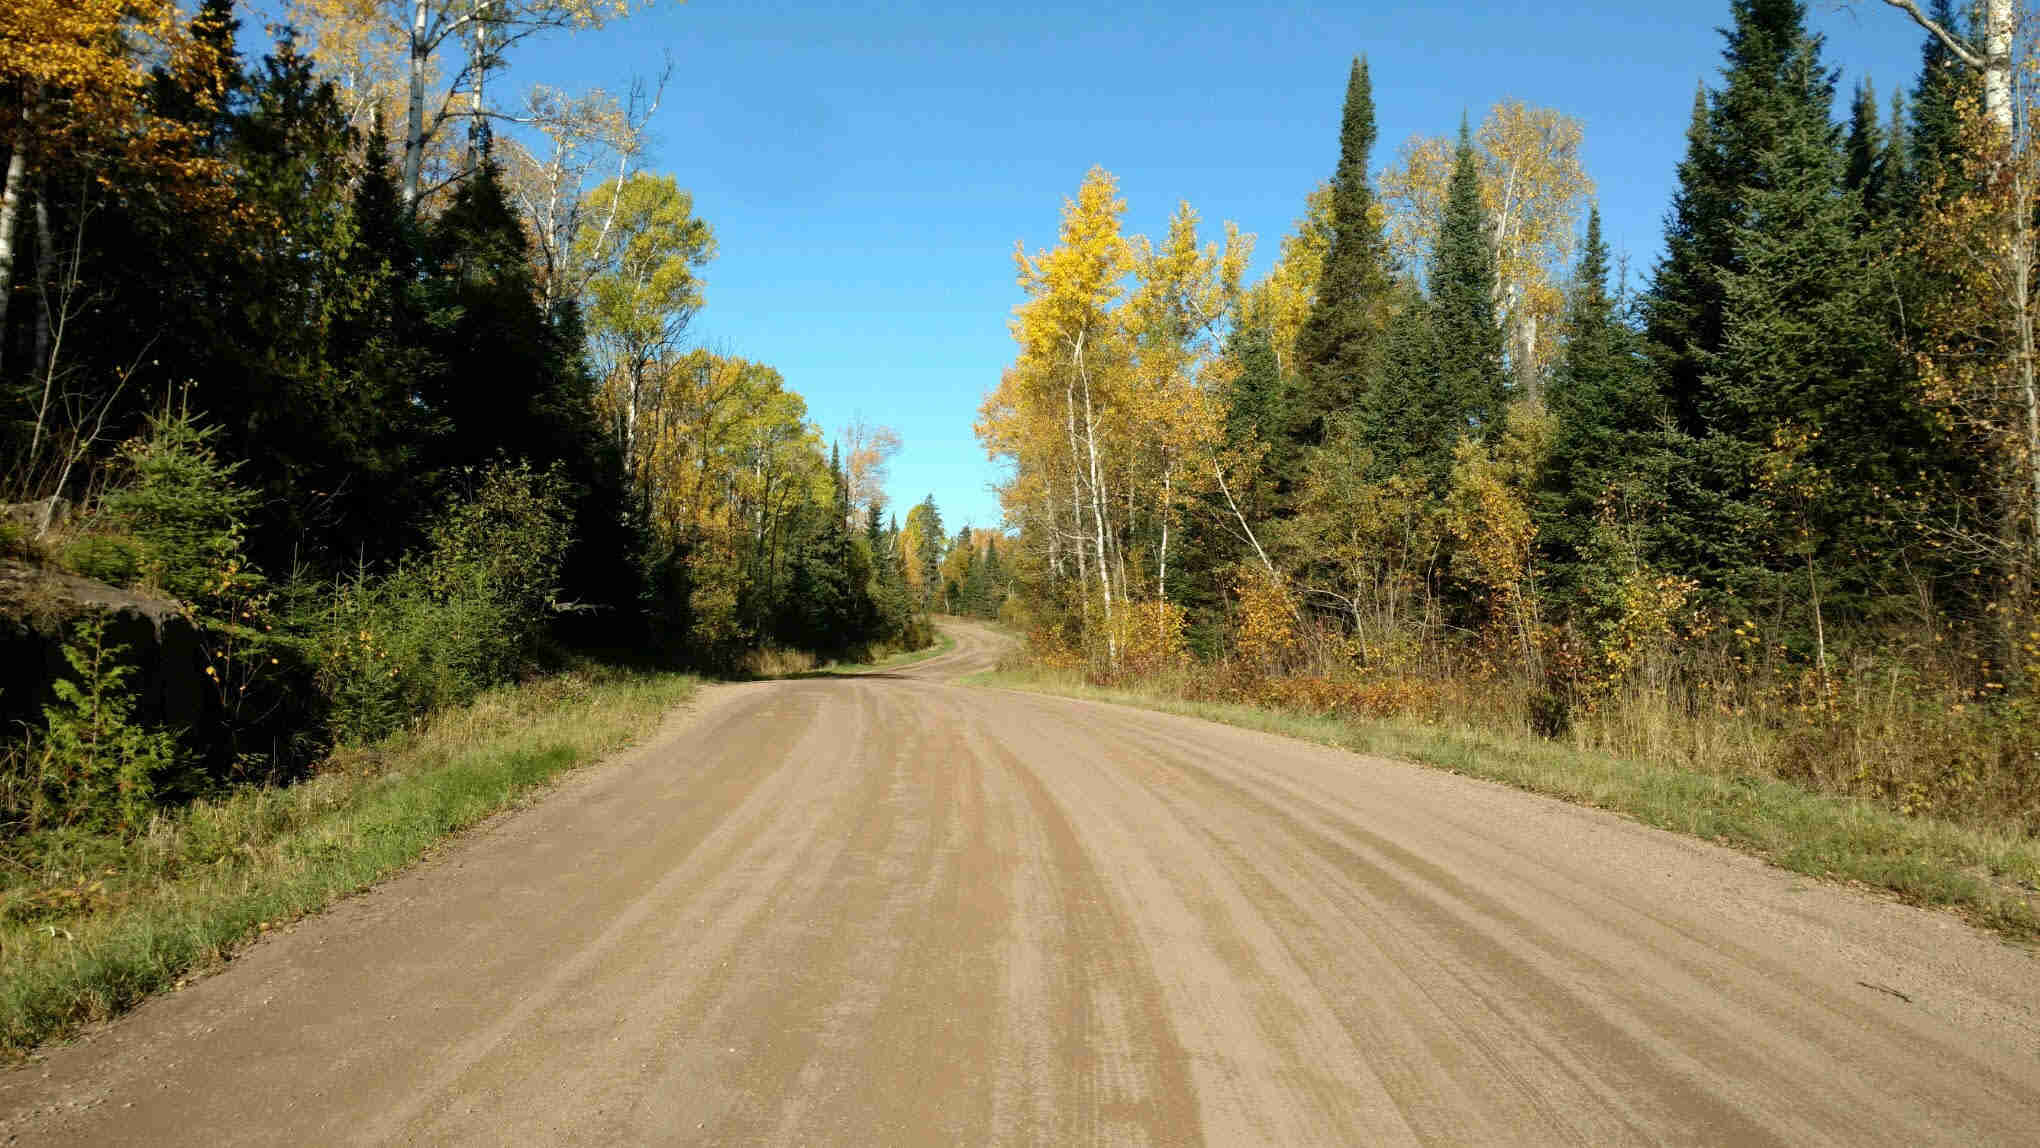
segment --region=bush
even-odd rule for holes
[[[133,720],[134,699],[127,683],[135,668],[122,662],[125,648],[105,642],[103,618],[79,622],[63,652],[77,679],[59,678],[53,685],[58,701],[45,707],[46,730],[18,744],[6,757],[12,775],[4,788],[10,800],[9,818],[26,831],[51,826],[77,827],[131,835],[148,823],[158,783],[180,764],[180,756],[173,732],[145,728]]]
[[[63,565],[89,578],[116,586],[130,586],[140,578],[143,562],[141,549],[134,540],[118,536],[90,535],[75,540],[64,548],[60,556]]]
[[[336,586],[296,586],[295,627],[314,651],[317,685],[328,702],[331,731],[338,741],[356,743],[376,739],[435,709],[467,702],[483,689],[509,679],[530,662],[550,617],[566,607],[557,600],[559,573],[571,541],[566,483],[555,473],[539,473],[522,464],[494,466],[480,473],[466,495],[450,501],[429,529],[427,551],[404,560],[388,575],[361,574]]]
[[[240,463],[221,462],[211,443],[217,428],[202,427],[188,411],[168,410],[150,418],[148,431],[121,449],[129,480],[105,496],[102,510],[137,543],[141,581],[198,609],[208,601],[253,590],[256,581],[243,556],[246,517],[257,497],[234,479]]]

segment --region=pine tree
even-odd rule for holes
[[[1802,35],[1781,70],[1781,100],[1770,147],[1760,153],[1734,234],[1734,264],[1723,276],[1725,338],[1704,379],[1708,432],[1698,456],[1714,496],[1698,504],[1689,526],[1693,553],[1709,581],[1751,600],[1799,600],[1810,632],[1819,635],[1825,610],[1860,607],[1895,561],[1887,499],[1912,468],[1926,431],[1907,389],[1890,385],[1899,372],[1876,268],[1878,237],[1866,227],[1860,194],[1848,186],[1848,159],[1825,112],[1831,81],[1819,62],[1819,39]]]
[[[1457,431],[1484,436],[1499,427],[1507,400],[1503,355],[1504,334],[1495,307],[1496,268],[1480,194],[1478,170],[1468,127],[1462,122],[1437,242],[1429,274],[1430,318],[1437,354],[1436,388],[1451,406]]]
[[[1368,388],[1352,420],[1351,434],[1371,459],[1370,477],[1383,479],[1413,467],[1421,470],[1435,490],[1442,490],[1454,444],[1464,428],[1453,424],[1454,405],[1439,382],[1439,352],[1430,303],[1413,281],[1401,281]]]
[[[1650,351],[1678,429],[1697,440],[1704,432],[1702,405],[1703,377],[1722,345],[1725,301],[1722,277],[1735,269],[1735,229],[1743,213],[1745,192],[1756,180],[1758,159],[1775,141],[1780,125],[1810,115],[1809,100],[1817,101],[1820,116],[1827,116],[1833,92],[1794,91],[1784,73],[1794,47],[1806,38],[1801,0],[1732,0],[1732,25],[1725,33],[1723,85],[1717,92],[1697,91],[1665,242],[1665,254],[1656,271],[1646,311]]]
[[[1666,457],[1663,406],[1640,352],[1638,337],[1608,289],[1608,254],[1597,209],[1591,209],[1564,321],[1565,348],[1548,390],[1548,405],[1556,427],[1536,497],[1537,540],[1546,593],[1563,617],[1582,581],[1581,564],[1590,558],[1592,534],[1603,518],[1611,515],[1633,524],[1653,518],[1659,512]]]
[[[1290,439],[1300,446],[1322,443],[1329,415],[1353,407],[1363,389],[1389,286],[1386,247],[1375,212],[1374,196],[1368,174],[1376,130],[1368,64],[1362,57],[1352,63],[1342,119],[1339,162],[1332,181],[1332,239],[1312,307],[1298,339],[1299,377],[1291,381],[1292,393],[1283,404]]]

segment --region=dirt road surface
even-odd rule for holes
[[[1941,915],[1802,880],[1735,854],[1604,815],[1446,774],[1168,716],[946,683],[997,656],[996,634],[956,622],[957,649],[893,675],[717,686],[652,740],[374,891],[258,945],[215,975],[0,1079],[0,1142],[109,1144],[1584,1144],[2033,1144],[2040,1135],[2040,968],[2033,957]]]

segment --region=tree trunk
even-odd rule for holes
[[[413,0],[413,18],[408,41],[408,85],[404,152],[402,168],[402,202],[411,213],[416,211],[425,141],[425,71],[430,49],[427,40],[429,7],[428,0]]]
[[[470,18],[474,23],[471,68],[473,89],[467,138],[465,166],[472,171],[479,165],[480,159],[477,153],[477,139],[484,126],[485,90],[488,67],[488,21],[483,17],[492,0],[470,0]]]
[[[1163,497],[1161,510],[1162,528],[1159,551],[1157,601],[1166,603],[1167,599],[1166,587],[1172,494],[1172,465],[1165,465],[1163,480]]]
[[[33,139],[36,114],[43,101],[39,93],[34,101],[24,101],[13,141],[4,183],[4,190],[0,190],[0,355],[4,355],[9,306],[14,287],[14,263],[17,247],[16,240],[21,204],[27,181],[27,156]]]
[[[2005,140],[2011,140],[2014,127],[2013,49],[2018,20],[2014,0],[1985,0],[1984,23],[1984,42],[1985,56],[1983,68],[1985,113],[1998,126]]]
[[[1918,25],[1940,41],[1963,64],[1979,72],[1983,77],[1985,114],[1998,126],[2006,141],[2010,141],[2015,124],[2014,109],[2013,54],[2018,22],[2016,0],[1982,0],[1982,50],[1957,36],[1927,15],[1914,0],[1883,0],[1887,4],[1904,12]]]
[[[1080,335],[1075,348],[1074,365],[1083,388],[1084,438],[1088,459],[1095,543],[1108,650],[1108,664],[1116,670],[1118,664],[1117,636],[1114,630],[1114,600],[1111,562],[1107,547],[1107,511],[1097,447],[1095,421],[1088,370],[1083,359],[1083,342]]]
[[[34,351],[31,370],[42,370],[50,365],[52,349],[51,308],[40,301],[54,280],[56,263],[55,235],[46,201],[46,183],[39,181],[35,194],[34,213],[36,231],[37,285],[39,304],[36,309]]]

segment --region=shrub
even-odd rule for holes
[[[452,498],[428,531],[426,552],[410,556],[387,575],[360,574],[333,587],[296,587],[295,627],[314,651],[317,684],[327,701],[332,732],[339,741],[357,743],[380,737],[435,709],[466,702],[487,687],[508,679],[530,662],[549,618],[566,607],[557,600],[558,574],[571,541],[566,484],[556,473],[538,473],[523,464],[493,466],[480,473],[465,496]]]
[[[121,530],[135,539],[141,581],[202,611],[206,602],[251,591],[260,583],[243,558],[246,517],[257,496],[234,480],[240,464],[221,461],[210,443],[217,429],[201,426],[188,411],[167,409],[150,419],[147,432],[121,448],[128,479],[105,497],[101,508]]]
[[[135,668],[122,662],[125,648],[105,642],[103,618],[79,622],[63,652],[77,679],[59,678],[53,685],[58,701],[45,707],[46,733],[27,742],[13,758],[18,768],[33,769],[35,782],[13,789],[27,800],[26,829],[55,824],[132,834],[147,824],[158,782],[179,764],[178,742],[171,731],[146,729],[133,720],[134,699],[127,683]]]
[[[59,557],[63,565],[87,577],[116,586],[130,586],[140,578],[143,562],[142,550],[133,539],[96,534],[79,538],[65,547]]]

